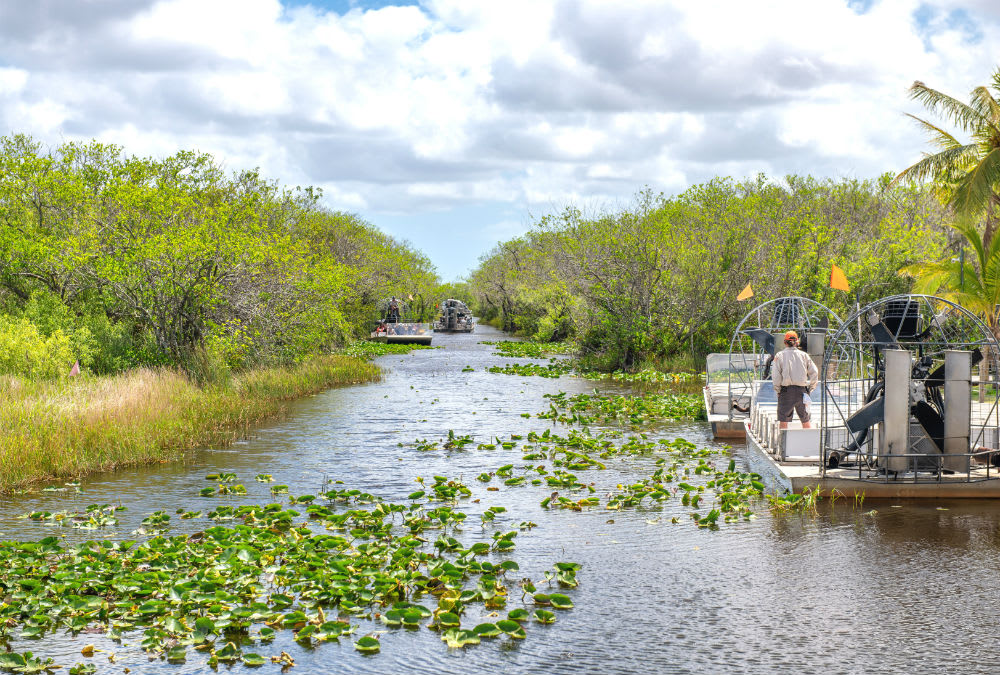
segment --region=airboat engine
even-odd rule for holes
[[[986,402],[981,388],[978,402],[973,402],[973,368],[986,357],[996,360],[997,344],[988,328],[974,315],[957,305],[933,296],[907,295],[881,299],[851,315],[829,341],[821,373],[824,401],[824,428],[825,468],[835,468],[848,464],[887,476],[905,475],[919,481],[918,474],[933,476],[957,473],[972,475],[972,449],[997,432],[997,396]]]
[[[969,469],[968,457],[971,428],[971,392],[972,352],[965,350],[945,350],[942,378],[933,377],[916,361],[908,349],[885,349],[884,417],[879,424],[879,466],[893,473],[915,470],[932,471],[939,470],[967,473]],[[943,386],[943,395],[936,397],[934,389]],[[927,458],[911,457],[907,455],[922,455]]]

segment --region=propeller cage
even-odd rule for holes
[[[907,295],[883,298],[853,313],[829,339],[821,364],[820,449],[824,474],[835,467],[840,475],[852,470],[861,480],[907,480],[915,482],[950,480],[979,480],[1000,478],[994,459],[1000,446],[1000,423],[998,419],[997,342],[989,329],[974,315],[958,305],[933,296]]]

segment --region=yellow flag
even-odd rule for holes
[[[746,287],[741,291],[737,297],[737,301],[742,301],[747,299],[753,296],[753,291],[749,282]]]
[[[834,264],[831,269],[830,282],[830,287],[834,289],[845,291],[845,292],[850,290],[848,281],[842,269]]]

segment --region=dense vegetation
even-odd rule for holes
[[[91,373],[110,374],[140,366],[179,365],[200,379],[217,380],[218,375],[264,365],[291,363],[344,344],[375,313],[375,301],[390,294],[434,299],[438,280],[427,257],[350,214],[329,211],[320,205],[320,191],[310,188],[287,189],[253,171],[228,173],[209,155],[187,151],[162,159],[130,157],[120,147],[98,143],[68,143],[48,151],[27,136],[0,137],[0,372],[41,378],[68,372],[76,359]]]
[[[542,340],[578,339],[590,366],[632,369],[643,363],[668,361],[698,367],[705,353],[727,349],[730,333],[751,304],[735,301],[741,289],[751,283],[757,299],[791,295],[809,296],[845,313],[860,299],[861,303],[890,293],[908,291],[911,280],[897,273],[906,264],[938,257],[948,241],[944,233],[949,214],[930,191],[891,185],[888,175],[878,180],[822,180],[791,176],[778,183],[759,176],[750,180],[717,179],[691,188],[674,198],[641,192],[631,208],[587,215],[574,207],[539,219],[527,235],[496,245],[470,277],[481,317],[507,329]],[[829,289],[831,263],[842,267],[853,286],[850,294]]]

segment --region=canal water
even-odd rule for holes
[[[538,524],[516,536],[517,575],[539,581],[556,561],[580,562],[579,587],[566,592],[576,605],[551,625],[529,624],[526,640],[483,640],[481,645],[451,650],[431,630],[387,630],[374,622],[358,631],[383,630],[380,653],[366,657],[347,639],[307,649],[295,644],[287,630],[272,644],[253,649],[266,656],[285,650],[295,659],[297,673],[988,673],[1000,670],[995,624],[1000,598],[1000,507],[990,501],[825,503],[816,514],[773,514],[761,503],[753,520],[699,530],[678,500],[627,510],[545,510],[539,505],[551,489],[526,485],[490,491],[474,477],[506,464],[525,465],[522,449],[476,449],[477,444],[554,427],[550,421],[522,417],[548,409],[544,393],[592,391],[596,383],[573,377],[551,379],[487,373],[489,366],[529,360],[500,358],[479,341],[505,338],[486,326],[471,335],[435,335],[436,348],[378,360],[388,373],[382,382],[331,390],[293,403],[286,418],[258,429],[253,438],[229,447],[204,449],[185,461],[90,477],[77,488],[4,497],[0,505],[0,531],[5,539],[37,539],[54,533],[70,540],[97,537],[128,538],[152,512],[273,501],[267,484],[254,482],[255,474],[269,473],[293,495],[318,494],[333,481],[399,502],[419,488],[415,478],[437,475],[459,478],[475,491],[461,508],[471,515],[459,536],[466,542],[489,539],[494,530],[516,530],[523,520]],[[179,666],[148,658],[135,639],[116,644],[100,635],[58,636],[12,644],[68,665],[84,660],[79,649],[88,642],[105,651],[91,659],[101,672],[211,673],[197,653]],[[83,511],[89,504],[125,504],[114,530],[85,533],[18,518],[29,511]],[[575,472],[602,495],[637,477],[650,475],[651,458],[609,459],[607,470]],[[231,498],[203,498],[198,490],[212,484],[206,474],[233,472],[250,494]],[[674,424],[657,433],[728,451],[712,441],[705,423]],[[449,432],[472,435],[476,442],[459,451],[440,448]],[[213,524],[203,519],[183,520],[173,516],[170,533],[197,531]],[[477,515],[492,504],[507,507],[490,528],[480,529]],[[462,618],[469,626],[489,618],[484,614]],[[423,440],[440,442],[436,450],[417,449]],[[269,663],[254,672],[277,673],[280,667]],[[520,606],[515,592],[507,609]],[[219,669],[251,672],[240,665]]]

